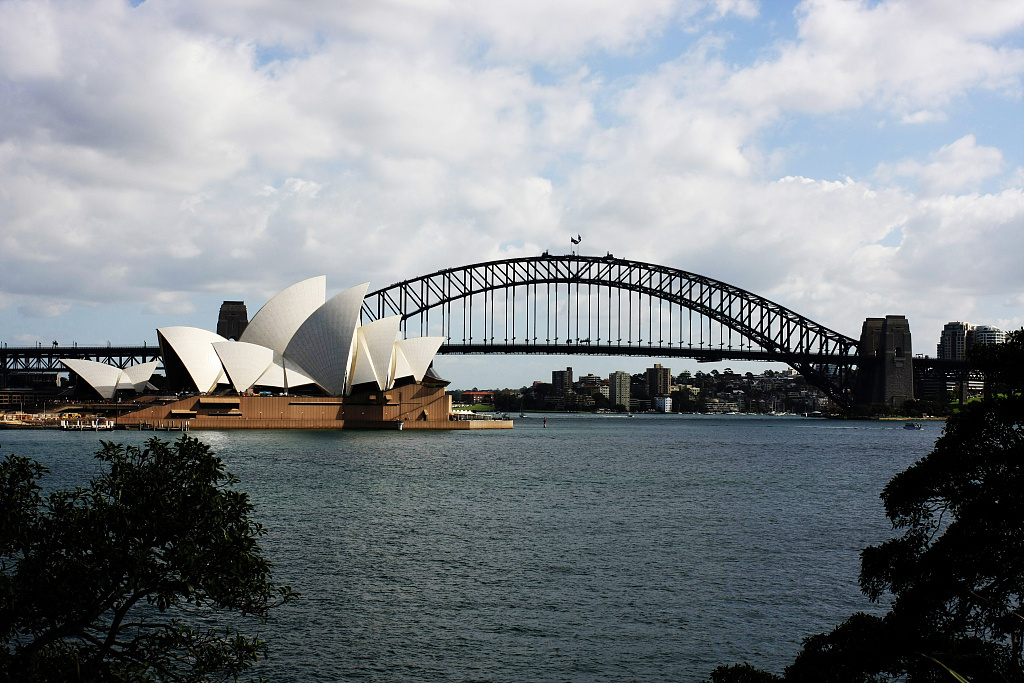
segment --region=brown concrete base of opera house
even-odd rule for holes
[[[387,391],[362,391],[345,398],[289,396],[195,396],[138,410],[120,415],[116,422],[118,427],[128,429],[185,430],[218,429],[374,429],[378,430],[421,429],[448,430],[513,428],[512,420],[452,420],[451,396],[446,395],[443,387],[430,387],[419,384],[409,384]]]

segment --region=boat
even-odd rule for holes
[[[908,430],[919,430],[923,429],[923,424],[916,422],[906,422],[903,427],[903,429]]]

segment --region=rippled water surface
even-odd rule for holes
[[[877,610],[858,592],[859,549],[891,535],[877,494],[891,476],[930,451],[942,423],[926,423],[923,431],[904,431],[900,422],[852,422],[743,416],[555,416],[518,419],[514,430],[487,432],[193,432],[214,447],[250,493],[268,533],[263,543],[280,579],[302,592],[302,599],[279,610],[265,629],[272,655],[260,672],[275,681],[557,681],[702,680],[715,665],[744,661],[779,672],[797,652],[801,638],[830,628],[855,610]],[[100,445],[97,433],[0,432],[1,452],[32,456],[51,465],[54,481],[83,481],[96,467],[89,455]],[[101,437],[138,444],[153,434],[120,432]]]

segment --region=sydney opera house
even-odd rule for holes
[[[445,338],[441,337],[402,338],[399,315],[360,324],[360,312],[369,283],[360,284],[326,300],[326,276],[319,276],[297,283],[279,293],[261,308],[235,340],[199,328],[175,326],[157,330],[167,384],[188,397],[155,402],[118,417],[118,423],[129,428],[151,426],[199,428],[467,428],[486,425],[452,422],[451,399],[445,392],[446,382],[432,373],[431,362]],[[123,369],[84,360],[65,360],[66,365],[107,400],[121,389],[146,389],[157,362]]]

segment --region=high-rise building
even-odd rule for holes
[[[672,378],[670,369],[666,368],[659,364],[655,364],[653,368],[646,369],[646,387],[647,393],[649,398],[668,395],[671,391]]]
[[[564,396],[573,392],[573,371],[570,366],[564,371],[557,370],[552,372],[552,383],[554,394],[560,396]]]
[[[621,371],[617,371],[610,374],[609,379],[609,401],[612,406],[623,405],[628,409],[630,404],[630,390],[631,374]]]
[[[224,301],[220,309],[216,332],[225,339],[238,340],[248,325],[247,309],[243,301]]]
[[[967,334],[971,327],[969,323],[956,321],[947,323],[943,328],[937,348],[937,357],[941,359],[954,360],[964,360],[967,347]]]
[[[984,325],[979,325],[968,332],[968,339],[967,348],[974,344],[988,345],[1005,343],[1005,332],[996,327]]]
[[[967,352],[973,344],[998,344],[1005,343],[1005,332],[996,327],[985,325],[973,326],[968,323],[960,322],[949,322],[944,326],[937,349],[937,358],[955,360],[964,360]]]

